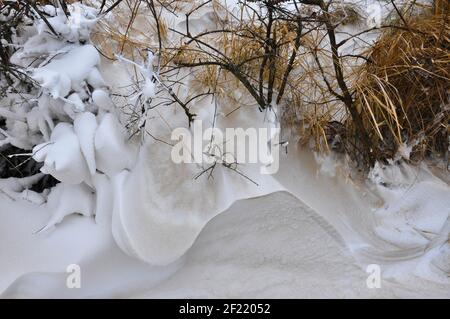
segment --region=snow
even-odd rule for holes
[[[163,267],[152,266],[125,255],[115,243],[108,228],[95,223],[92,219],[76,216],[69,216],[57,231],[33,234],[47,218],[48,213],[45,207],[36,208],[24,202],[13,202],[3,197],[0,201],[1,232],[4,239],[0,243],[0,269],[3,275],[0,280],[1,297],[77,298],[84,297],[96,298],[121,297],[156,298],[275,298],[316,298],[333,297],[342,298],[433,297],[450,298],[448,287],[415,277],[414,281],[401,285],[394,280],[383,278],[381,289],[369,289],[366,285],[367,274],[354,257],[342,237],[332,225],[300,201],[286,193],[275,193],[268,196],[236,202],[226,211],[212,219],[201,232],[192,248],[179,260]],[[67,289],[65,285],[67,276],[66,266],[73,263],[79,264],[82,271],[81,289]],[[438,267],[440,262],[435,260],[431,267]]]
[[[365,268],[361,268],[334,227],[300,201],[286,193],[277,193],[265,197],[238,202],[225,212],[216,217],[208,223],[187,255],[185,264],[174,276],[148,291],[137,296],[145,298],[344,298],[445,297],[449,295],[447,288],[424,282],[416,277],[416,281],[403,286],[391,281],[383,280],[380,289],[368,289],[366,285],[367,274]]]
[[[375,297],[381,293],[367,288],[365,284],[366,276],[365,271],[359,268],[353,258],[346,250],[342,239],[332,226],[302,203],[286,192],[239,202],[207,224],[186,257],[186,263],[176,274],[153,289],[138,296],[148,298],[308,298],[322,297]],[[392,294],[385,291],[387,297]]]
[[[59,223],[67,216],[74,213],[80,214],[88,217],[92,215],[94,207],[94,198],[92,190],[84,184],[71,185],[64,183],[60,183],[52,189],[48,197],[46,206],[48,210],[52,212],[51,217],[43,228],[38,231],[41,232],[45,232]]]
[[[448,297],[448,267],[449,249],[448,238],[449,224],[442,212],[439,218],[425,219],[424,214],[436,214],[436,207],[448,213],[448,188],[423,167],[417,170],[404,163],[401,168],[386,166],[378,175],[378,181],[366,185],[342,178],[342,167],[335,163],[335,176],[319,170],[320,166],[310,152],[300,149],[282,157],[281,171],[275,178],[282,186],[275,186],[267,194],[284,187],[302,201],[286,194],[235,202],[241,196],[259,196],[243,192],[240,179],[230,180],[232,176],[223,171],[213,180],[191,182],[182,176],[190,171],[166,161],[158,164],[157,159],[165,159],[150,146],[139,157],[138,166],[130,172],[124,171],[113,178],[113,191],[107,175],[95,174],[94,184],[97,194],[96,226],[107,234],[117,254],[125,252],[133,257],[121,257],[140,264],[139,258],[150,264],[165,264],[166,269],[177,269],[176,275],[163,275],[152,266],[139,276],[159,278],[156,286],[144,280],[138,283],[131,278],[125,289],[117,280],[115,271],[125,271],[112,266],[99,280],[90,276],[89,295],[83,291],[69,292],[64,287],[64,268],[59,267],[58,274],[28,274],[18,280],[5,292],[6,296],[33,296],[38,293],[32,286],[43,283],[51,290],[41,292],[42,296],[54,296],[62,291],[65,296],[207,297],[434,297]],[[365,285],[365,264],[380,264],[383,276],[382,290],[370,290]],[[441,234],[425,242],[404,241],[412,230],[432,230]],[[62,200],[59,217],[71,211],[84,212],[76,203],[93,201],[81,200],[83,196],[75,196],[79,200]],[[80,263],[88,274],[102,264],[103,253],[95,250],[89,264]],[[50,234],[63,234],[72,224],[73,218],[67,217]],[[423,192],[423,186],[440,191],[432,201],[427,202],[429,193]],[[178,192],[176,204],[166,200],[172,192]],[[405,196],[404,188],[420,187],[409,196]],[[239,187],[232,191],[225,186],[231,183]],[[153,172],[152,168],[163,164],[167,167]],[[111,217],[111,198],[114,198],[114,213]],[[392,214],[385,214],[384,209],[392,206]],[[218,207],[209,201],[215,195]],[[395,206],[401,200],[412,204]],[[411,228],[396,229],[398,223]],[[47,211],[53,215],[54,208],[46,206]],[[109,288],[102,290],[98,280]],[[82,229],[79,236],[84,236],[86,230]],[[380,229],[392,234],[387,237]],[[23,218],[9,214],[8,218]],[[431,202],[443,206],[429,206]],[[414,175],[416,184],[409,179]],[[397,212],[396,207],[406,208]],[[82,222],[89,224],[89,217]],[[73,189],[69,194],[77,194]]]
[[[81,150],[78,138],[73,128],[73,126],[67,123],[59,123],[54,129],[50,138],[50,142],[38,145],[33,149],[34,159],[38,161],[44,161],[44,165],[41,169],[42,173],[50,174],[62,182],[70,184],[78,184],[88,179],[88,169],[87,164]]]
[[[134,159],[136,155],[136,148],[128,143],[126,143],[126,138],[125,133],[115,117],[110,113],[106,113],[103,117],[96,130],[94,143],[96,152],[96,161],[97,169],[111,177],[121,172],[122,170],[131,168],[134,162]]]
[[[424,181],[412,186],[411,189],[400,192],[393,201],[388,199],[385,203],[383,207],[375,212],[377,220],[381,223],[375,228],[375,232],[381,237],[402,247],[408,248],[411,247],[425,245],[434,237],[441,232],[450,213],[450,199],[448,196],[450,190],[447,185],[441,185],[428,181]],[[429,218],[431,214],[434,218]]]
[[[48,219],[50,211],[46,206],[37,207],[26,202],[10,201],[0,194],[0,217],[2,221],[0,228],[2,239],[0,243],[0,270],[2,274],[0,278],[0,289],[1,297],[19,298],[30,297],[42,298],[117,297],[125,297],[137,292],[162,280],[176,271],[178,264],[162,268],[151,266],[127,257],[115,244],[112,238],[110,229],[97,225],[92,219],[74,215],[67,217],[59,226],[58,231],[36,233]],[[82,289],[66,289],[67,266],[71,264],[80,264],[82,271]]]
[[[39,205],[43,204],[45,202],[45,198],[40,194],[28,189],[32,185],[38,180],[42,177],[42,174],[36,174],[36,175],[24,178],[14,178],[0,179],[0,194],[4,194],[9,198],[15,200],[22,200],[30,202]]]
[[[50,93],[53,98],[64,97],[68,95],[71,89],[78,89],[81,82],[91,76],[92,81],[91,71],[99,62],[99,55],[96,49],[91,45],[84,45],[82,46],[78,46],[72,49],[68,48],[70,50],[66,53],[61,53],[51,60],[51,62],[44,66],[39,68],[34,71],[33,78],[39,82],[44,89]],[[93,84],[99,83],[98,79]],[[78,63],[75,61],[82,61],[82,63]]]
[[[95,24],[97,19],[96,9],[84,5],[80,3],[74,3],[68,7],[70,14],[67,18],[60,7],[56,9],[51,6],[46,5],[46,13],[52,16],[48,20],[48,21],[59,36],[61,36],[69,42],[85,41],[90,38],[91,31]],[[49,32],[47,25],[41,20],[39,20],[38,33]]]
[[[113,106],[111,100],[109,96],[104,90],[100,89],[97,89],[93,91],[92,95],[92,99],[93,101],[97,106],[105,111],[112,111]]]
[[[112,101],[111,92],[132,96],[125,102],[134,104],[142,97],[145,103],[154,99],[163,85],[154,68],[156,57],[149,50],[146,63],[140,64],[118,55],[119,63],[104,62],[89,40],[89,34],[96,21],[96,11],[78,3],[70,6],[75,14],[68,20],[59,8],[46,7],[50,22],[64,41],[51,36],[45,24],[39,22],[34,33],[13,56],[12,60],[23,66],[36,59],[30,70],[40,87],[19,110],[7,105],[0,114],[8,119],[2,142],[32,150],[33,159],[44,164],[40,171],[61,181],[47,193],[37,194],[29,189],[43,174],[21,179],[12,178],[0,181],[0,291],[2,297],[184,297],[449,297],[450,247],[449,239],[450,187],[424,164],[416,167],[406,163],[412,146],[403,144],[396,159],[387,165],[377,162],[366,181],[359,180],[344,161],[334,154],[317,155],[290,142],[288,153],[280,152],[280,171],[273,175],[261,173],[261,162],[237,166],[240,173],[218,164],[211,178],[200,174],[206,168],[199,164],[177,164],[171,160],[171,149],[145,133],[152,132],[161,140],[170,141],[173,128],[181,127],[190,132],[184,112],[175,106],[153,109],[145,104],[144,117],[138,124],[140,136],[134,139],[124,125],[130,121],[119,98]],[[208,98],[192,104],[190,111],[203,121],[204,129],[249,128],[276,128],[276,105],[263,114],[252,105],[244,105],[235,113],[236,105],[222,105],[219,114]],[[83,272],[83,284],[81,290],[65,288],[66,266],[79,263]],[[370,264],[381,265],[383,289],[368,289],[365,268]],[[200,29],[202,23],[214,23],[206,6],[196,18]],[[189,88],[179,93],[188,96]],[[184,25],[176,19],[171,24]],[[272,160],[277,154],[267,154]]]
[[[110,224],[111,217],[111,213],[113,208],[113,188],[109,178],[105,174],[101,174],[97,173],[92,178],[92,182],[96,192],[95,217],[95,223],[102,225]]]
[[[378,237],[396,246],[398,251],[410,252],[411,256],[415,253],[422,256],[419,260],[414,271],[418,273],[423,277],[442,283],[450,283],[447,266],[433,267],[434,259],[442,261],[448,258],[449,239],[450,191],[449,185],[437,177],[423,164],[418,167],[413,167],[403,162],[387,165],[377,164],[371,172],[371,176],[376,190],[383,202],[382,206],[374,210],[375,223],[374,232]]]
[[[74,122],[74,130],[79,140],[80,145],[82,153],[86,161],[91,175],[94,175],[96,171],[95,150],[95,135],[97,127],[97,121],[95,115],[89,112],[84,112],[77,117]]]

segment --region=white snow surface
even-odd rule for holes
[[[250,180],[219,164],[210,179],[206,174],[194,179],[204,168],[197,164],[175,164],[170,158],[171,148],[145,133],[155,134],[160,140],[169,141],[173,127],[187,127],[186,115],[177,105],[147,110],[139,138],[131,139],[123,124],[123,117],[108,93],[130,85],[130,63],[105,63],[91,44],[84,42],[95,18],[87,10],[82,23],[76,28],[60,14],[52,18],[59,31],[69,39],[83,42],[62,46],[49,39],[45,50],[52,49],[52,58],[33,70],[33,78],[40,83],[42,94],[27,119],[33,132],[41,132],[41,141],[33,150],[33,158],[44,164],[41,171],[62,181],[47,194],[37,194],[28,190],[34,178],[0,180],[0,292],[2,297],[98,297],[450,297],[450,245],[449,241],[450,187],[424,166],[414,167],[399,160],[388,165],[377,164],[364,182],[351,177],[346,166],[330,156],[317,156],[291,143],[287,154],[282,153],[279,173],[272,175],[260,175],[260,164],[247,164],[238,167]],[[271,111],[261,112],[253,105],[242,106],[237,113],[234,105],[221,105],[219,114],[208,98],[193,104],[191,110],[206,127],[262,128],[273,127]],[[144,82],[138,93],[147,99],[154,98],[156,84],[149,80],[153,72],[152,65],[139,66]],[[368,289],[365,268],[370,264],[380,265],[383,286],[378,289]],[[82,288],[68,290],[66,269],[71,264],[81,265]],[[17,60],[29,58],[30,46],[43,36],[41,30],[14,56]],[[193,17],[203,24],[211,23],[209,14]],[[94,90],[90,97],[85,87],[88,83]],[[41,53],[42,47],[35,47],[36,54]]]
[[[372,256],[371,262],[386,262],[381,266],[383,278],[380,289],[368,289],[366,285],[367,275],[355,253],[333,225],[299,200],[285,192],[278,192],[267,196],[235,202],[230,208],[207,223],[191,248],[177,260],[164,266],[153,266],[126,255],[116,244],[111,234],[110,225],[95,223],[93,219],[72,215],[53,232],[35,233],[48,218],[49,210],[46,206],[37,207],[29,203],[2,198],[0,202],[1,234],[2,234],[0,263],[2,274],[0,284],[3,298],[18,298],[25,297],[48,298],[56,297],[69,298],[122,298],[127,297],[150,298],[330,298],[348,298],[427,297],[450,298],[448,284],[425,279],[421,275],[423,259],[415,255],[405,258],[407,251],[385,252],[392,260]],[[414,263],[418,274],[409,273],[410,278],[400,281],[401,276],[384,274],[393,264],[399,267],[404,260]],[[68,289],[66,267],[74,263],[80,265],[82,272],[81,289]],[[440,250],[446,250],[447,256],[435,251],[428,259],[432,259],[437,255],[442,257],[428,264],[425,274],[435,273],[443,265],[448,265],[448,246],[440,246]],[[333,205],[332,201],[326,201],[322,199],[324,205]],[[324,178],[320,177],[315,183],[321,183]],[[404,273],[408,266],[400,266]]]

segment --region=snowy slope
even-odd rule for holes
[[[45,219],[46,212],[23,202],[13,203],[2,197],[0,203],[0,216],[4,222],[1,227],[0,262],[2,297],[60,297],[64,298],[99,297],[180,298],[184,297],[213,298],[301,298],[361,297],[374,298],[401,297],[450,297],[448,287],[417,279],[406,285],[383,279],[381,289],[368,289],[366,283],[368,274],[359,265],[334,227],[297,199],[286,193],[276,193],[268,196],[236,203],[228,210],[210,221],[187,254],[176,262],[164,267],[158,267],[147,265],[127,256],[115,245],[109,232],[85,218],[73,216],[62,226],[64,231],[45,236],[32,234]],[[72,263],[78,263],[82,270],[81,289],[66,289],[66,266]]]

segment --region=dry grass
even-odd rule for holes
[[[252,78],[256,79],[260,70],[261,61],[264,54],[264,48],[262,42],[254,38],[253,39],[246,29],[251,29],[255,33],[262,33],[255,25],[247,24],[243,29],[236,28],[234,33],[221,33],[213,39],[211,39],[234,64],[243,66],[242,70]],[[275,86],[278,86],[282,79],[283,72],[288,60],[292,44],[295,34],[287,29],[285,25],[277,23],[275,27],[280,37],[285,39],[286,45],[280,46],[280,50],[277,55],[274,67],[275,73]],[[214,74],[218,76],[218,67],[211,68],[209,65],[195,74],[196,80],[199,81],[199,87],[208,87],[215,91],[217,87],[230,88],[224,84],[229,84],[232,77],[226,72],[222,71],[218,79],[210,77],[211,69],[214,69]],[[191,48],[184,48],[180,52],[179,58],[185,62],[189,62],[201,60],[207,60],[210,58],[203,53],[196,54]],[[267,68],[264,73],[264,80],[267,81],[269,76]],[[238,87],[239,83],[235,78],[233,87]]]
[[[150,22],[151,18],[143,15],[141,10],[146,5],[138,0],[124,1],[116,8],[112,17],[108,19],[100,19],[92,35],[92,40],[99,48],[105,57],[115,59],[113,54],[121,54],[130,58],[137,58],[136,54],[138,54],[144,59],[145,54],[142,49],[147,48],[150,43],[156,43],[151,35],[155,33],[154,24]]]
[[[393,157],[401,143],[417,143],[413,150],[413,159],[421,159],[432,154],[437,155],[444,155],[448,150],[448,145],[450,110],[449,106],[450,74],[450,24],[446,15],[440,14],[424,13],[407,19],[407,29],[387,29],[371,49],[369,56],[372,62],[366,64],[359,70],[358,79],[355,83],[356,97],[356,102],[362,113],[366,127],[370,132],[374,154],[377,159],[384,159]]]
[[[235,20],[230,22],[224,28],[228,32],[219,32],[209,37],[204,37],[202,40],[220,49],[223,54],[228,57],[233,64],[242,66],[242,70],[252,78],[257,78],[264,53],[264,45],[261,39],[255,38],[253,34],[264,34],[266,30],[256,21],[251,19],[247,20]],[[274,32],[283,44],[279,46],[274,67],[275,73],[275,86],[277,86],[282,79],[283,72],[288,61],[296,34],[287,23],[278,20],[274,25]],[[195,76],[197,81],[198,87],[207,87],[213,90],[217,88],[219,83],[228,85],[230,79],[225,72],[218,73],[218,67],[205,66],[201,68],[201,72],[196,72]],[[177,49],[177,55],[173,62],[177,63],[182,62],[187,63],[191,63],[195,61],[207,61],[212,59],[208,52],[197,50],[196,45],[193,41],[190,45],[182,46]],[[266,68],[263,78],[267,81],[269,74]],[[219,8],[213,7],[215,10],[224,9],[223,7]],[[219,78],[214,78],[219,74]]]
[[[91,36],[93,42],[100,50],[104,56],[112,60],[115,60],[114,54],[120,54],[128,58],[135,60],[143,60],[148,56],[144,49],[150,49],[154,52],[158,51],[157,27],[145,1],[139,0],[124,0],[115,8],[113,14],[105,18],[99,20]],[[167,23],[161,15],[159,22],[159,32],[163,42],[167,40],[168,30]],[[180,0],[175,3],[175,8],[186,6],[191,4],[193,0]],[[163,10],[162,7],[167,2],[163,0],[156,3],[158,15]],[[116,1],[108,0],[105,8],[110,6]],[[163,51],[162,53],[162,59],[166,58]]]

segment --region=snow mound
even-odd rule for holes
[[[220,165],[215,168],[212,177],[208,179],[208,174],[195,178],[204,168],[200,164],[177,163],[171,160],[171,147],[165,147],[151,139],[145,139],[145,143],[140,149],[137,162],[130,172],[124,171],[114,179],[113,235],[120,247],[129,254],[149,263],[159,265],[170,263],[185,253],[194,242],[199,233],[209,220],[226,209],[238,200],[260,196],[283,189],[271,175],[260,174],[260,163],[242,165],[239,170],[254,181],[257,185],[232,170]],[[246,108],[234,119],[219,118],[215,124],[217,128],[234,127],[265,127],[270,124],[264,121],[264,115],[255,108]],[[201,105],[205,119],[211,119],[215,107],[210,105]],[[161,138],[170,140],[170,131]],[[184,119],[184,113],[177,113],[178,119]],[[166,114],[171,114],[169,109]],[[154,121],[153,126],[158,125]],[[159,125],[164,126],[162,121]]]

